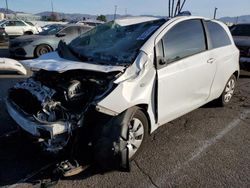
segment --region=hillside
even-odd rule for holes
[[[234,17],[223,17],[219,19],[224,22],[237,23],[235,22],[240,23],[250,23],[250,15],[242,15],[244,16]]]
[[[61,13],[59,12],[57,13],[61,19],[66,19],[70,21],[71,20],[81,20],[84,18],[96,19],[97,15],[84,14],[80,13]],[[250,23],[250,15],[241,15],[243,16],[235,17],[223,17],[218,20],[220,20],[224,22],[237,23],[235,22],[242,23]],[[44,16],[50,16],[52,12],[46,11],[37,14],[35,15]],[[114,16],[113,14],[108,14],[104,16],[106,16],[108,21],[113,20]],[[6,9],[4,8],[0,8],[0,12],[5,13],[6,13]],[[18,12],[8,9],[10,10],[8,12],[13,14]],[[125,15],[121,15],[117,14],[117,18],[125,17]],[[153,16],[151,15],[145,15],[148,16]],[[159,17],[163,17],[161,16],[156,16]]]

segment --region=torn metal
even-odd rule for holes
[[[116,78],[117,72],[108,74],[102,73],[83,71],[77,70],[63,73],[43,71],[36,72],[34,76],[22,82],[16,84],[9,92],[9,97],[6,103],[8,112],[12,117],[24,130],[37,137],[42,138],[45,149],[48,151],[56,153],[65,147],[74,131],[84,125],[83,122],[85,118],[85,114],[89,111],[90,107],[95,105],[114,85],[112,81]]]

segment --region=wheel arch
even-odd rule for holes
[[[240,74],[239,76],[239,71],[235,71],[233,74],[236,78],[238,81]]]
[[[151,120],[150,116],[148,112],[149,105],[147,104],[139,104],[135,106],[139,107],[141,109],[147,118],[148,124],[148,134],[150,134],[152,130],[152,127]]]
[[[32,34],[30,35],[34,34],[33,31],[29,30],[27,31],[25,31],[24,34]]]

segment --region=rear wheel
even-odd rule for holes
[[[40,57],[40,56],[50,52],[52,51],[51,47],[47,45],[40,45],[36,47],[34,54],[36,57]]]
[[[223,106],[221,107],[225,106],[230,103],[235,91],[236,87],[236,78],[233,74],[228,81],[221,96],[216,100],[216,104],[217,102],[218,106]]]

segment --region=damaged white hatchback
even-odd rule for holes
[[[74,148],[77,141],[92,148],[93,155],[96,163],[106,167],[115,163],[122,167],[127,168],[130,161],[144,144],[148,134],[154,132],[158,127],[183,115],[211,101],[215,101],[222,106],[229,103],[235,90],[236,82],[239,75],[239,52],[226,25],[214,20],[210,20],[199,17],[187,16],[170,19],[163,19],[148,17],[135,17],[115,20],[99,26],[75,39],[68,46],[61,41],[57,52],[51,53],[34,60],[23,61],[24,64],[34,72],[33,76],[25,81],[19,83],[10,89],[7,101],[7,108],[10,115],[25,131],[38,138],[42,143],[45,150],[50,152],[57,153],[68,148]]]

